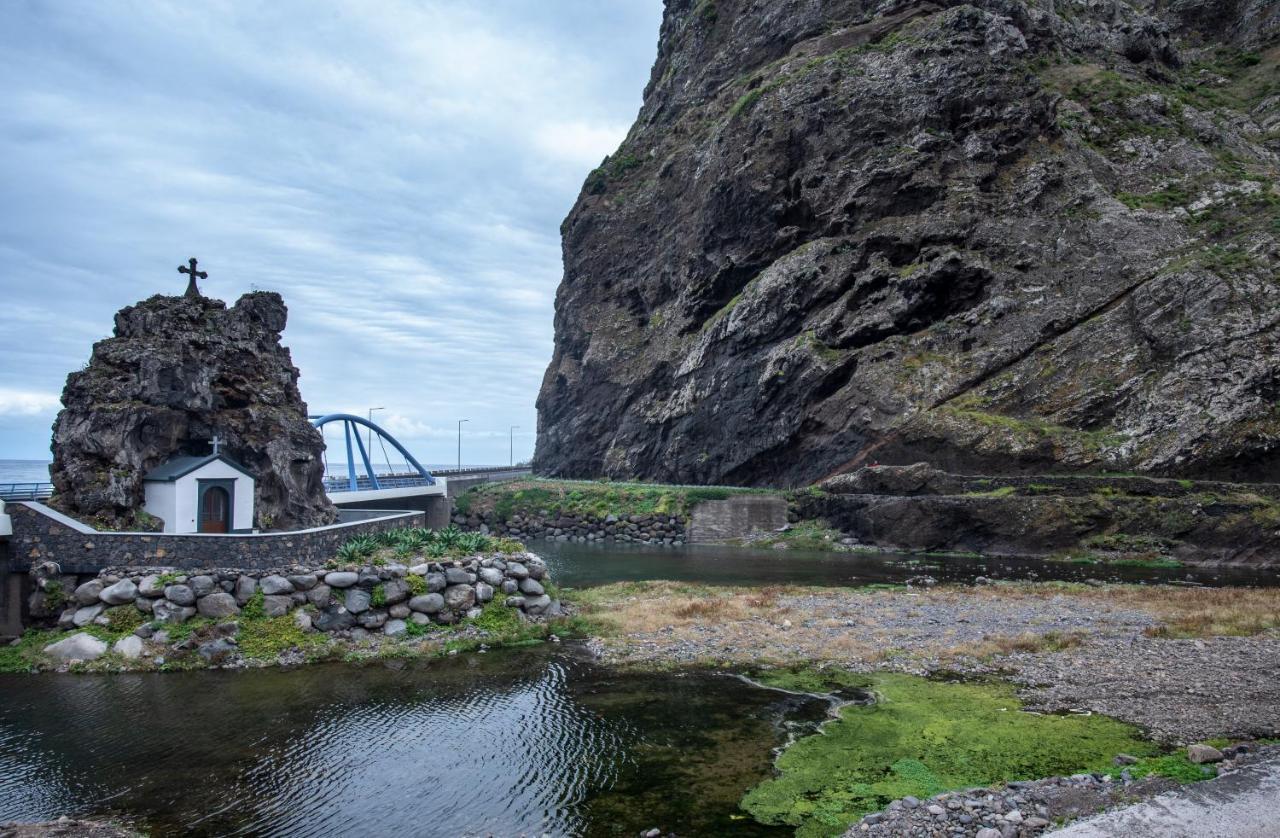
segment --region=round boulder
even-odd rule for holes
[[[135,659],[140,657],[143,648],[142,639],[136,635],[131,634],[117,640],[114,645],[113,650],[116,653],[127,659]]]
[[[238,615],[240,610],[231,594],[219,591],[200,598],[197,604],[198,613],[205,617],[218,618]]]
[[[138,587],[129,579],[125,578],[102,590],[99,595],[100,599],[108,605],[121,605],[133,602],[138,593]]]
[[[318,582],[316,574],[295,574],[287,577],[288,581],[299,591],[307,591],[313,588]]]
[[[190,606],[195,604],[196,599],[196,595],[191,586],[176,584],[167,586],[164,590],[165,598],[177,605],[182,606]]]
[[[319,608],[323,608],[327,606],[332,592],[330,586],[326,584],[319,584],[306,592],[306,598],[309,603]]]
[[[283,616],[288,613],[293,604],[291,595],[268,595],[263,597],[263,610],[267,617],[276,617]]]
[[[432,614],[437,613],[443,609],[445,604],[443,596],[438,593],[430,593],[422,595],[416,596],[410,599],[409,606],[414,612],[425,614]]]
[[[289,594],[293,593],[295,589],[293,584],[283,576],[273,574],[263,578],[260,582],[259,585],[265,596]]]
[[[344,603],[347,610],[353,614],[360,614],[368,610],[371,605],[371,595],[368,591],[358,588],[351,588],[346,591]]]
[[[240,575],[235,582],[233,593],[238,604],[242,606],[248,603],[255,593],[257,589],[257,581],[253,578],[247,575]]]
[[[73,617],[73,624],[77,627],[82,627],[91,623],[99,617],[106,608],[103,604],[99,603],[94,605],[82,607],[77,609]]]
[[[104,587],[101,581],[95,579],[84,583],[76,588],[74,595],[76,601],[83,605],[92,605],[99,602],[99,595]]]
[[[153,610],[153,617],[162,622],[180,624],[195,615],[196,611],[194,607],[179,605],[167,599],[156,600]]]
[[[59,661],[81,660],[90,661],[99,657],[107,651],[108,647],[107,643],[88,634],[78,633],[45,647],[43,651],[47,655]]]
[[[443,596],[446,607],[456,612],[463,612],[470,608],[476,602],[476,591],[470,584],[459,584],[446,587]]]
[[[335,588],[349,588],[355,585],[359,579],[359,575],[353,572],[339,571],[326,573],[324,581],[328,586]]]

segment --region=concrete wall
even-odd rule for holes
[[[112,533],[98,531],[38,503],[22,502],[8,505],[14,531],[10,544],[9,571],[25,571],[34,563],[48,560],[57,562],[65,573],[93,573],[110,566],[197,568],[231,567],[264,569],[302,565],[319,566],[334,556],[338,547],[354,537],[402,527],[425,525],[425,513],[408,511],[375,518],[292,532],[241,534]]]
[[[425,513],[425,526],[435,529],[443,528],[449,524],[451,505],[449,498],[442,494],[434,495],[419,494],[393,498],[383,498],[375,500],[345,500],[342,493],[335,493],[329,497],[340,510],[393,510],[416,511]]]
[[[737,495],[723,500],[704,501],[692,509],[688,538],[689,543],[714,543],[743,538],[756,533],[776,531],[787,525],[787,501],[782,497],[770,495]]]

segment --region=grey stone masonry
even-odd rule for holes
[[[464,515],[455,508],[451,519],[455,525],[468,529],[529,542],[536,539],[581,543],[609,542],[680,546],[686,542],[687,519],[672,515],[608,515],[604,516],[559,514],[516,514],[504,521],[492,512],[481,512]]]
[[[235,567],[253,569],[289,567],[295,565],[319,566],[334,556],[339,546],[353,538],[398,528],[424,526],[426,514],[419,511],[393,512],[385,516],[297,531],[228,535],[100,532],[36,502],[10,503],[6,508],[12,518],[13,528],[10,570],[26,570],[36,563],[55,561],[64,573],[95,573],[108,566],[159,567],[191,570],[209,567]]]

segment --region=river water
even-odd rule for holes
[[[291,670],[95,676],[0,676],[0,821],[45,819],[68,813],[122,815],[156,835],[192,834],[298,836],[345,835],[633,835],[655,826],[684,835],[786,835],[743,818],[736,806],[744,791],[769,775],[773,749],[784,741],[788,725],[810,725],[823,716],[825,702],[753,687],[724,674],[626,675],[598,666],[573,644],[550,645],[440,660],[365,666],[323,665]]]
[[[440,659],[359,666],[332,664],[297,669],[150,674],[0,676],[0,821],[48,819],[64,814],[123,816],[156,835],[535,835],[632,836],[652,826],[686,835],[786,835],[745,818],[736,807],[744,792],[770,775],[774,750],[796,729],[807,730],[826,713],[825,702],[755,687],[722,673],[628,674],[597,665],[577,644],[548,645]],[[568,587],[657,578],[731,584],[793,583],[839,585],[899,582],[924,572],[947,581],[976,577],[1153,579],[1220,584],[1274,584],[1274,575],[1222,570],[1102,568],[1031,561],[687,547],[682,549],[537,543],[558,583]]]
[[[689,545],[679,548],[638,545],[577,544],[568,542],[534,541],[530,548],[546,558],[553,578],[561,586],[586,587],[621,581],[667,580],[729,585],[790,584],[832,586],[863,586],[874,584],[900,584],[913,577],[928,575],[942,582],[971,582],[978,577],[1003,580],[1143,582],[1157,582],[1181,584],[1267,586],[1280,585],[1280,573],[1241,567],[1146,567],[1077,564],[1039,559],[916,555],[887,552],[818,552],[703,545]]]

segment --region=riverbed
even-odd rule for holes
[[[744,818],[737,805],[745,791],[769,776],[774,750],[787,738],[789,726],[810,727],[825,714],[826,702],[749,686],[729,675],[620,673],[593,662],[574,644],[550,645],[431,661],[357,667],[337,664],[282,670],[164,674],[0,676],[0,822],[42,820],[65,814],[117,815],[157,835],[195,834],[300,836],[349,834],[462,835],[632,835],[654,826],[684,834],[789,835]]]

